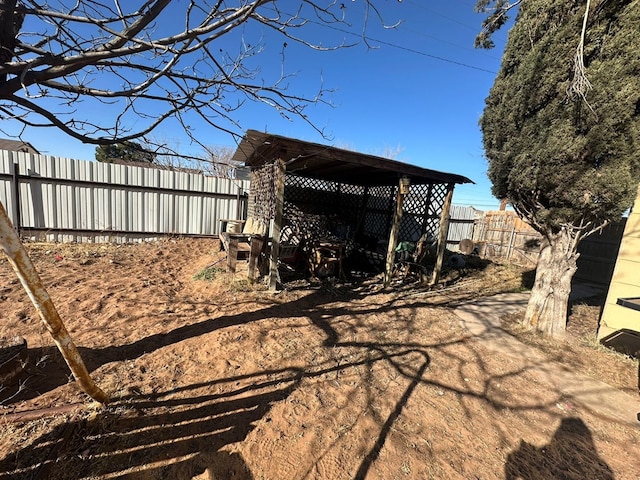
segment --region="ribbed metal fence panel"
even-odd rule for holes
[[[459,244],[461,240],[468,239],[473,239],[474,231],[474,226],[476,219],[481,218],[484,212],[478,210],[472,207],[468,206],[452,205],[450,209],[449,216],[450,218],[447,239],[447,243],[450,248],[455,247]]]
[[[197,173],[94,162],[0,150],[0,198],[14,224],[18,223],[15,201],[16,164],[19,171],[20,231],[24,238],[52,241],[115,241],[120,242],[156,238],[162,235],[218,235],[222,219],[235,219],[244,209],[242,205],[249,190],[249,181],[205,176]]]
[[[8,151],[0,150],[0,172],[7,174],[0,176],[0,199],[10,219],[14,219],[15,217],[14,213],[15,207],[12,191],[13,173],[13,160]]]

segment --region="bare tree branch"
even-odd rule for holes
[[[508,13],[520,4],[524,0],[516,0],[510,3],[508,0],[477,0],[475,11],[478,13],[487,13],[489,14],[482,24],[482,29],[475,39],[475,46],[478,48],[493,48],[494,44],[491,38],[493,34],[497,31],[506,23],[509,18]]]
[[[272,42],[274,33],[281,37],[282,56],[275,61],[284,62],[287,42],[316,50],[328,51],[353,45],[339,38],[334,43],[324,44],[315,40],[318,26],[337,24],[351,27],[353,19],[362,24],[363,38],[371,14],[382,23],[382,16],[371,0],[347,3],[306,0],[285,7],[275,0],[182,0],[112,1],[83,0],[40,3],[36,0],[0,0],[0,117],[29,126],[45,126],[57,128],[85,143],[102,144],[122,142],[146,135],[165,121],[175,118],[195,141],[185,115],[194,113],[212,127],[237,134],[242,133],[234,113],[247,101],[260,103],[274,109],[286,118],[299,118],[313,126],[305,112],[305,106],[317,103],[331,104],[326,98],[328,91],[320,84],[315,94],[292,92],[288,80],[293,76],[283,67],[280,75],[260,71],[267,41]]]

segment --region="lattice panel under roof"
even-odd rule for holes
[[[284,201],[283,224],[292,228],[303,242],[308,242],[326,237],[332,234],[332,223],[339,208],[340,200],[338,183],[289,174],[285,178],[285,190]]]
[[[387,212],[392,208],[393,201],[395,194],[395,187],[385,186],[380,186],[369,188],[368,193],[367,209],[376,210]]]
[[[365,193],[366,189],[365,187],[357,185],[345,184],[340,184],[340,189],[343,194],[358,196],[358,197],[363,195]]]
[[[383,214],[373,213],[369,213],[365,218],[362,232],[365,237],[381,239],[385,239],[388,238],[388,216]]]
[[[409,194],[405,196],[403,206],[403,215],[398,234],[399,241],[411,241],[416,242],[425,231],[424,219],[427,208],[428,198],[430,190],[429,185],[412,185]]]
[[[305,177],[301,177],[293,175],[287,175],[285,182],[285,204],[292,203],[296,205],[301,211],[315,214],[315,213],[332,214],[339,209],[339,197],[338,184],[332,182]]]
[[[277,176],[277,164],[273,163],[268,163],[256,168],[252,169],[251,176],[251,186],[248,209],[248,215],[253,218],[259,220],[268,225],[270,220],[275,217],[276,195],[275,188]]]
[[[409,214],[421,216],[424,216],[427,208],[426,206],[429,193],[429,185],[412,185],[409,194],[405,196],[403,206],[403,214]]]
[[[440,226],[440,219],[445,198],[447,194],[447,185],[442,184],[431,185],[431,193],[428,202],[427,214],[424,221],[425,226],[434,236],[438,234]]]
[[[393,188],[387,187],[372,187],[373,194],[365,195],[366,187],[309,178],[288,174],[285,181],[284,224],[292,226],[296,230],[310,235],[324,237],[331,235],[347,240],[360,237],[364,234],[382,239],[388,231],[389,208],[392,204],[387,197]],[[380,199],[381,194],[386,196]]]
[[[313,178],[287,173],[285,181],[284,215],[283,224],[291,226],[305,238],[309,239],[333,236],[344,239],[354,239],[371,250],[388,239],[395,209],[397,186],[378,186],[368,187]],[[402,221],[399,228],[398,241],[417,241],[426,231],[435,237],[438,233],[441,212],[447,191],[447,184],[413,184],[404,201]],[[275,189],[277,169],[276,164],[270,163],[255,168],[252,173],[252,190],[250,210],[255,218],[272,219],[275,211]]]
[[[365,216],[362,223],[361,234],[367,237],[373,237],[381,239],[388,239],[394,206],[395,187],[385,186],[369,187],[366,202]]]

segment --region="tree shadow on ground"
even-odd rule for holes
[[[598,454],[592,438],[591,432],[584,422],[578,417],[563,418],[550,443],[539,448],[521,440],[519,448],[508,455],[505,466],[505,480],[511,480],[597,480],[613,480],[614,476],[612,470]]]
[[[253,311],[219,316],[195,323],[187,323],[189,318],[185,318],[185,324],[168,332],[153,333],[132,343],[108,346],[104,348],[89,348],[78,345],[78,350],[89,371],[93,372],[100,367],[109,363],[137,359],[143,355],[173,344],[230,327],[276,318],[308,318],[327,335],[325,346],[333,345],[338,342],[337,332],[329,327],[323,319],[330,315],[345,314],[346,310],[326,310],[325,306],[338,300],[343,302],[356,301],[368,295],[371,287],[362,287],[354,290],[350,289],[319,288],[306,295],[284,304],[272,304],[264,308]],[[30,359],[47,359],[46,365],[39,369],[31,368],[18,380],[24,382],[25,388],[11,401],[22,401],[34,398],[74,380],[58,349],[52,346],[29,350]],[[394,310],[394,304],[372,306],[369,312],[382,314]],[[445,304],[426,301],[415,301],[414,308],[441,306]],[[366,313],[360,310],[359,314]]]
[[[242,441],[253,428],[253,424],[268,414],[273,404],[286,398],[296,387],[300,377],[295,374],[279,380],[277,386],[258,375],[253,380],[254,384],[221,394],[197,393],[210,391],[213,384],[237,383],[236,379],[219,381],[206,385],[194,385],[181,388],[182,395],[190,390],[196,395],[176,398],[171,391],[152,397],[124,397],[116,400],[98,413],[81,418],[75,417],[34,441],[27,447],[0,460],[0,479],[25,478],[73,479],[97,476],[125,479],[149,478],[187,480],[204,473],[210,478],[248,480],[253,478],[239,454],[220,451],[227,445]]]
[[[126,469],[146,472],[146,478],[165,478],[188,479],[205,471],[208,463],[216,462],[225,446],[244,440],[257,422],[265,418],[274,403],[282,401],[294,392],[304,378],[322,378],[328,374],[362,366],[364,372],[373,372],[375,363],[384,362],[408,383],[391,403],[390,412],[379,417],[377,436],[371,440],[359,466],[354,470],[356,479],[364,479],[382,450],[396,421],[419,385],[429,384],[464,397],[480,398],[496,408],[501,408],[500,397],[493,398],[490,392],[492,379],[487,379],[484,390],[472,391],[464,386],[447,385],[424,377],[431,363],[430,351],[444,351],[447,347],[466,340],[454,338],[448,343],[422,340],[411,336],[395,342],[384,339],[384,331],[390,328],[401,328],[413,332],[411,316],[398,312],[399,300],[391,298],[386,304],[364,302],[353,308],[348,305],[349,300],[361,300],[370,293],[363,289],[358,291],[341,292],[318,290],[284,305],[276,304],[251,312],[225,315],[181,326],[167,333],[153,333],[132,343],[97,349],[81,349],[90,371],[108,363],[135,359],[147,353],[224,328],[269,319],[300,319],[302,324],[315,327],[322,332],[321,347],[327,347],[326,358],[323,362],[298,369],[264,370],[240,376],[193,385],[181,386],[150,397],[137,396],[116,398],[103,412],[86,418],[72,420],[69,425],[57,427],[21,450],[0,461],[0,471],[50,478],[78,478],[83,475],[106,475],[110,478],[141,478]],[[410,303],[409,309],[451,305],[449,300],[430,301],[417,300]],[[523,409],[545,409],[548,405],[534,402],[518,407]],[[368,406],[379,393],[365,387]],[[212,394],[223,384],[232,391]],[[381,315],[385,321],[371,320],[370,315]],[[40,475],[40,468],[52,468],[45,476]],[[481,352],[475,357],[482,370]],[[368,337],[357,339],[359,330]],[[504,404],[513,410],[519,405]],[[281,328],[297,328],[290,325]]]
[[[320,311],[326,303],[335,301],[338,295],[342,301],[359,300],[379,287],[378,282],[369,283],[365,280],[354,280],[349,285],[337,286],[325,283],[316,286],[311,295],[305,296],[283,305],[276,304],[253,312],[225,315],[191,324],[186,317],[185,324],[169,332],[153,333],[132,343],[99,348],[77,347],[90,373],[106,363],[135,359],[145,354],[166,346],[194,337],[212,332],[216,330],[269,318],[290,317],[298,308],[302,317],[313,310]],[[73,377],[58,350],[52,346],[29,348],[30,367],[18,378],[16,384],[0,390],[0,404],[6,405],[35,398],[65,384],[73,382]],[[470,265],[473,270],[483,270],[493,262],[474,256],[468,256]],[[410,292],[416,285],[396,286],[397,293]],[[422,306],[431,307],[444,305],[444,303],[416,302],[416,308]],[[388,311],[391,306],[381,306],[381,312]],[[329,344],[336,339],[328,339]]]
[[[262,418],[269,422],[268,414],[273,405],[287,398],[305,378],[320,378],[359,366],[370,368],[379,361],[389,362],[412,379],[411,383],[382,427],[376,442],[364,459],[355,478],[363,478],[379,454],[392,427],[429,365],[429,357],[424,355],[424,361],[413,376],[412,355],[417,351],[411,348],[389,353],[380,346],[362,344],[363,348],[370,346],[369,353],[349,362],[327,362],[305,370],[290,368],[265,371],[198,384],[182,386],[154,395],[129,395],[116,398],[101,411],[97,413],[74,417],[35,440],[26,447],[0,460],[0,480],[12,478],[44,478],[62,480],[96,476],[123,479],[163,479],[190,480],[197,475],[207,475],[211,479],[252,480],[251,473],[239,454],[224,451],[224,446],[243,441]],[[212,393],[229,387],[233,386],[230,392]]]

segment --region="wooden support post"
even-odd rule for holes
[[[384,277],[384,287],[388,287],[390,283],[395,259],[395,250],[397,242],[398,234],[403,212],[404,195],[401,191],[401,187],[402,179],[398,187],[395,204],[396,206],[390,233],[386,261]]]
[[[248,277],[251,282],[255,281],[258,277],[257,269],[258,261],[264,245],[265,237],[255,235],[250,238],[250,253],[248,269]]]
[[[436,261],[430,285],[435,285],[439,280],[443,262],[444,254],[446,250],[446,243],[449,225],[449,217],[451,204],[454,188],[454,183],[447,184],[447,191],[442,209],[438,234],[438,239]]]
[[[59,315],[34,266],[11,223],[4,207],[0,201],[0,245],[7,256],[10,264],[15,272],[32,302],[70,369],[80,388],[93,399],[101,403],[107,403],[109,398],[93,381],[75,345]]]
[[[269,291],[276,291],[279,280],[278,263],[280,244],[280,236],[282,227],[284,204],[285,176],[286,172],[286,168],[282,153],[279,159],[277,159],[275,164],[276,182],[276,195],[275,216],[273,224],[272,239],[272,243],[270,255],[270,268]]]
[[[511,257],[512,252],[514,248],[514,243],[516,232],[515,226],[515,222],[514,220],[514,225],[511,232],[507,251],[506,259],[509,260]]]
[[[233,235],[229,235],[229,245],[227,253],[227,268],[229,272],[234,273],[236,272],[236,268],[238,247],[239,239]]]
[[[20,172],[19,163],[17,159],[15,159],[13,165],[13,198],[14,208],[15,228],[19,237],[21,233],[22,221],[21,217],[20,192],[20,184],[19,180]]]

